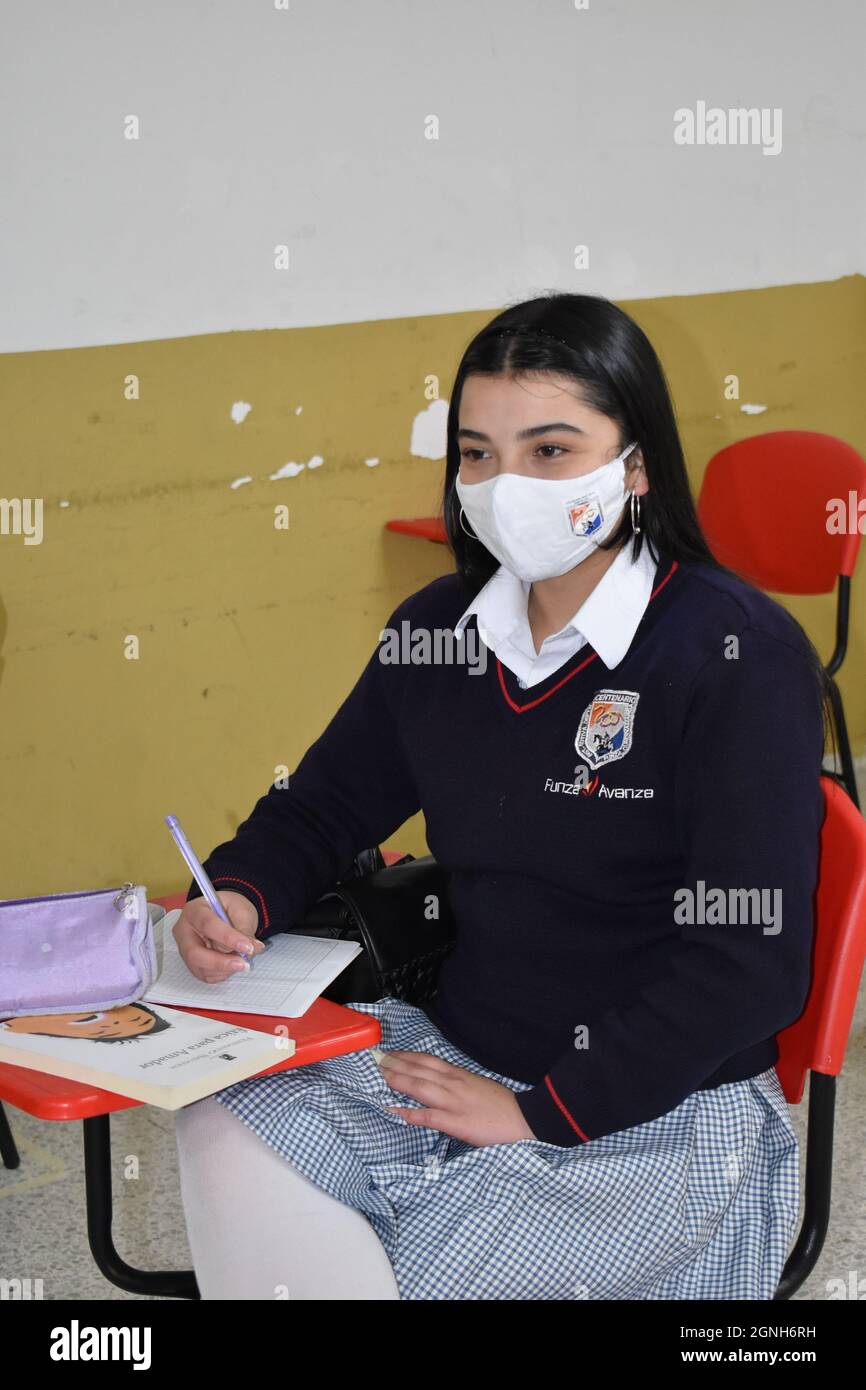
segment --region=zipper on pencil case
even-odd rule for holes
[[[141,994],[149,989],[155,982],[157,966],[153,971],[147,948],[147,931],[150,915],[146,891],[144,895],[144,928],[140,933],[137,949],[140,976],[142,981]],[[135,889],[136,885],[125,884],[118,894],[124,893],[130,889]],[[136,918],[136,926],[141,927],[141,922]]]
[[[41,902],[66,900],[85,897],[97,897],[112,894],[117,898],[128,886],[124,884],[119,887],[100,890],[89,890],[67,893],[47,895],[17,899],[0,901],[0,909],[7,906],[16,906]]]
[[[131,882],[126,882],[118,888],[112,888],[101,890],[86,890],[60,894],[44,895],[26,898],[0,901],[0,908],[46,902],[56,902],[87,897],[96,898],[104,896],[113,895],[115,908],[120,912],[124,911],[123,904],[129,896],[135,897],[134,889],[136,885]]]
[[[154,982],[147,947],[147,926],[149,919],[149,909],[145,891],[144,898],[144,930],[140,930],[140,935],[136,947],[137,960],[142,984],[142,992],[146,991]],[[113,906],[123,914],[128,899],[138,904],[137,884],[126,882],[117,890]],[[133,928],[142,928],[142,920],[137,910]]]

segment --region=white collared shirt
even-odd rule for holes
[[[481,638],[490,650],[516,675],[522,688],[530,687],[549,677],[588,642],[610,670],[616,666],[626,654],[649,601],[657,568],[645,543],[637,562],[631,562],[631,543],[627,542],[569,622],[561,630],[542,639],[541,650],[536,653],[527,614],[530,583],[515,576],[501,565],[459,618],[454,631],[460,634],[474,612]]]

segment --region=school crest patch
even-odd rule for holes
[[[610,690],[599,690],[583,713],[575,740],[575,749],[590,768],[594,769],[625,756],[631,748],[635,713],[639,697],[638,692]]]
[[[590,493],[567,503],[567,510],[570,528],[577,537],[585,537],[594,535],[602,526],[604,518],[598,493]]]

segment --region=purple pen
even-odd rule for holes
[[[233,926],[205,870],[195,854],[176,816],[170,815],[165,817],[165,821],[179,850],[208,904],[220,919],[228,925]],[[240,950],[235,950],[248,967],[252,966],[253,952],[248,956]]]

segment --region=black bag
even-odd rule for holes
[[[357,941],[364,949],[322,994],[336,1003],[373,1002],[388,995],[419,1006],[435,994],[439,967],[454,943],[456,927],[448,896],[446,874],[431,854],[417,859],[410,854],[387,866],[377,846],[356,857],[353,864],[354,872],[320,897],[292,930],[299,934]],[[438,916],[429,914],[431,896]]]

